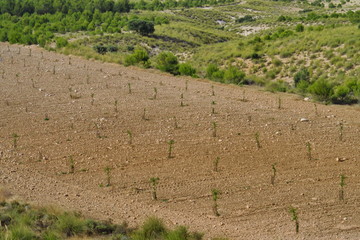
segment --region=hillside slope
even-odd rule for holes
[[[218,84],[203,80],[175,77],[156,72],[85,60],[48,52],[36,47],[25,47],[1,43],[0,113],[0,183],[24,199],[40,204],[55,204],[73,210],[78,210],[89,216],[121,223],[124,219],[132,224],[141,223],[147,216],[156,215],[171,225],[188,225],[190,229],[205,232],[208,238],[219,236],[235,239],[356,239],[360,237],[359,192],[359,170],[360,112],[358,106],[339,106],[314,104],[294,95],[264,92],[257,88]],[[214,217],[211,189],[221,190],[218,202],[220,217]],[[296,235],[294,224],[288,211],[290,206],[297,208],[301,231]],[[160,177],[157,189],[158,201],[151,200],[152,188],[148,180],[153,177]],[[343,201],[338,199],[340,174],[346,175]],[[110,167],[111,187],[106,187],[106,167]],[[274,186],[270,183],[273,163],[277,171]],[[168,158],[169,140],[174,140],[172,158]],[[219,156],[218,171],[214,171],[214,162]],[[308,155],[307,142],[311,149],[311,160]],[[300,121],[303,117],[310,121]],[[260,145],[258,149],[256,135]]]

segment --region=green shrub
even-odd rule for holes
[[[9,230],[10,233],[8,238],[6,239],[11,240],[31,240],[36,239],[36,235],[29,227],[22,225],[14,225],[16,226],[12,226]]]
[[[62,48],[68,45],[68,41],[64,38],[62,37],[60,37],[56,39],[56,47],[58,48]]]
[[[234,66],[230,66],[229,68],[225,70],[223,78],[225,81],[225,82],[229,83],[238,84],[242,84],[245,77],[245,73],[241,71],[237,68]]]
[[[176,56],[173,53],[169,52],[161,52],[157,57],[155,67],[162,71],[171,73],[175,75],[179,74],[179,70],[178,60]]]
[[[77,217],[73,214],[71,213],[64,213],[58,217],[58,221],[56,223],[56,229],[63,234],[68,237],[80,234],[84,232],[85,228],[85,221]]]
[[[309,86],[309,92],[313,94],[318,100],[323,101],[329,101],[331,96],[333,95],[333,84],[331,83],[327,80],[323,78],[319,78],[321,79],[316,80],[313,84]]]
[[[134,232],[133,236],[132,234],[132,239],[135,240],[151,240],[160,239],[164,236],[166,232],[166,228],[161,220],[155,217],[151,217],[145,221],[141,228]]]
[[[267,91],[274,92],[286,92],[289,87],[287,83],[282,80],[277,80],[279,81],[271,81],[266,84],[265,88]]]
[[[295,28],[295,31],[298,32],[303,32],[305,28],[304,29],[304,25],[300,24],[297,24]]]
[[[195,76],[196,72],[196,69],[192,67],[189,63],[183,63],[179,65],[179,71],[180,75],[193,76]]]
[[[155,30],[154,26],[154,22],[143,20],[137,19],[133,19],[128,22],[128,26],[130,30],[134,30],[135,31],[142,35],[147,35],[152,34]]]
[[[303,67],[303,68],[300,69],[294,76],[294,83],[296,88],[297,86],[298,85],[300,81],[304,81],[309,83],[310,79],[310,74],[308,70],[308,69]]]
[[[136,49],[135,47],[134,53],[126,56],[125,58],[124,65],[126,66],[140,64],[145,67],[147,67],[150,65],[149,61],[149,57],[148,53],[145,49],[141,47],[137,47]]]
[[[96,52],[103,55],[104,54],[107,52],[107,47],[101,44],[96,44],[98,45],[94,45],[93,48]]]

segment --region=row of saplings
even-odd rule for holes
[[[212,189],[211,193],[213,201],[213,206],[212,208],[215,216],[220,216],[218,209],[218,205],[217,201],[221,193],[221,191],[217,189]],[[149,181],[151,185],[152,191],[152,199],[157,201],[157,186],[160,179],[157,177],[151,177]],[[111,174],[112,168],[108,166],[103,169],[106,175],[106,183],[98,185],[101,187],[107,187],[111,186]],[[297,208],[290,207],[289,210],[292,216],[292,220],[295,221],[296,231],[298,234],[299,230],[299,225],[297,212]],[[339,199],[344,200],[345,175],[341,174],[340,177],[340,182]],[[71,155],[68,160],[69,162],[69,166],[70,168],[68,172],[62,172],[62,174],[71,174],[75,173],[75,161]],[[172,140],[168,141],[168,154],[167,156],[169,159],[174,157],[173,152],[175,142],[172,138]],[[312,147],[310,142],[306,142],[306,147],[307,157],[310,162],[315,159],[312,155]],[[262,147],[260,140],[260,136],[259,132],[254,133],[254,137],[257,149],[261,149]],[[274,185],[277,171],[275,163],[272,166],[272,173],[270,181],[272,185]],[[20,136],[15,133],[12,135],[12,139],[13,148],[16,149],[18,145],[18,140]],[[339,128],[339,140],[343,141],[344,124],[340,121]],[[220,157],[216,157],[213,163],[213,171],[218,173],[218,168]],[[217,128],[218,126],[216,122],[212,122],[212,136],[217,138]],[[127,131],[128,139],[128,144],[131,145],[133,144],[133,133],[129,130]],[[146,110],[145,108],[142,117],[143,120],[149,120],[146,116]],[[178,123],[176,117],[174,120],[175,128],[179,128]],[[129,95],[132,93],[131,84],[128,84]],[[39,162],[44,158],[41,152],[39,152]],[[181,95],[181,101],[180,106],[186,106],[183,102],[183,95]],[[155,87],[154,91],[154,95],[153,99],[156,99],[157,91]],[[281,109],[281,99],[279,98],[278,108]],[[315,114],[318,115],[317,107],[314,103],[315,109]],[[215,114],[215,110],[213,106],[210,113]],[[115,111],[117,111],[117,101],[115,101]],[[101,134],[97,131],[97,137],[101,138]],[[212,86],[212,95],[215,95],[214,89]],[[214,100],[211,104],[215,104]],[[44,119],[47,120],[48,116]],[[187,87],[187,81],[186,83],[186,89]],[[294,130],[292,125],[292,130]]]

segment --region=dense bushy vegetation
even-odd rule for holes
[[[198,240],[202,239],[203,234],[195,232],[189,232],[186,227],[180,226],[173,230],[168,230],[160,219],[152,217],[146,220],[142,226],[137,229],[129,228],[126,223],[120,225],[109,222],[97,221],[84,218],[78,213],[63,212],[52,208],[36,208],[26,204],[22,204],[13,200],[12,202],[0,202],[0,239],[27,240],[49,240],[72,239],[74,236],[89,239],[110,239],[114,240],[121,239],[147,240],[156,239],[160,240],[164,239],[193,240]]]

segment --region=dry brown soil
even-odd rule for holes
[[[254,87],[242,87],[212,83],[208,81],[169,76],[155,71],[130,68],[72,57],[61,55],[35,47],[25,47],[1,43],[0,48],[1,57],[0,64],[0,184],[22,199],[36,204],[56,205],[66,209],[80,211],[87,216],[117,222],[127,221],[133,225],[140,224],[146,217],[154,215],[164,219],[169,226],[186,225],[192,230],[204,232],[206,239],[220,236],[232,239],[360,239],[360,178],[359,174],[360,112],[358,106],[329,106],[318,104],[316,114],[314,103],[305,101],[299,96],[287,94],[273,94]],[[213,216],[211,189],[218,189],[222,192],[218,201],[220,217]],[[297,207],[301,233],[296,234],[294,224],[288,211],[289,206]],[[160,200],[151,200],[151,187],[149,181],[150,177],[160,177],[157,194]],[[340,174],[346,174],[345,201],[338,200]],[[111,166],[111,187],[105,187],[106,177],[104,169]],[[173,148],[173,158],[168,158],[168,143],[172,138],[175,142]],[[270,182],[274,162],[277,172],[274,187]],[[306,142],[311,144],[312,160],[307,159]],[[75,173],[69,173],[71,155],[75,162]],[[214,171],[214,160],[219,157],[219,172]],[[339,122],[343,122],[343,141],[340,140]],[[257,148],[255,137],[258,132],[261,149]],[[127,130],[133,134],[133,141],[130,146]],[[216,138],[213,135],[213,121],[217,126]],[[17,134],[17,145],[15,149],[13,134]],[[158,91],[157,98],[153,100],[154,88]],[[282,109],[277,109],[280,97]],[[301,122],[300,118],[307,118],[309,122]],[[184,106],[180,105],[182,93]],[[127,92],[130,83],[132,93]],[[175,116],[179,127],[175,127]],[[215,96],[211,95],[213,85]],[[216,113],[211,113],[213,105]]]

